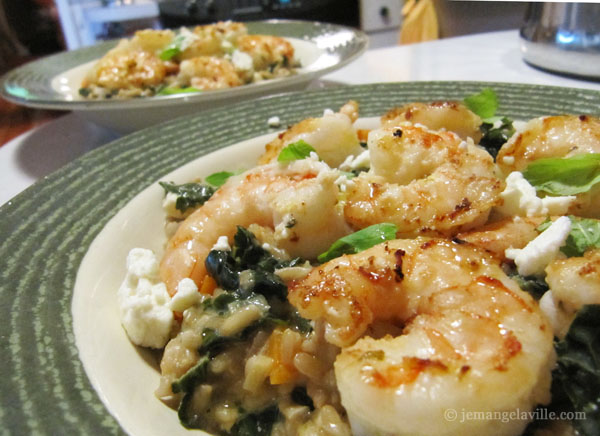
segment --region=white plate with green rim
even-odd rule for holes
[[[79,88],[85,74],[108,50],[116,45],[117,41],[108,41],[89,47],[61,53],[32,62],[11,71],[0,80],[0,94],[12,102],[30,107],[74,111],[92,121],[123,133],[127,133],[184,115],[266,95],[304,89],[316,78],[340,68],[360,56],[368,46],[368,37],[358,29],[326,23],[291,20],[266,20],[246,23],[249,33],[281,36],[291,41],[301,65],[296,75],[220,90],[130,99],[87,100],[79,95]]]
[[[362,117],[377,116],[393,106],[408,102],[463,98],[486,87],[494,88],[500,98],[500,114],[517,119],[564,113],[600,115],[600,92],[567,88],[499,83],[465,82],[413,82],[353,86],[281,95],[188,116],[132,134],[88,153],[32,186],[0,208],[0,275],[0,346],[3,351],[0,360],[0,427],[6,434],[89,435],[130,433],[136,435],[165,434],[165,430],[189,434],[177,422],[176,412],[162,405],[152,394],[156,384],[142,385],[148,380],[158,380],[154,357],[129,345],[118,323],[114,296],[116,290],[99,284],[120,282],[123,272],[121,255],[134,245],[139,245],[144,232],[157,224],[134,213],[130,224],[111,219],[147,202],[140,194],[153,196],[157,180],[170,179],[173,171],[199,158],[192,166],[200,171],[216,171],[213,165],[248,166],[255,152],[239,144],[260,136],[274,133],[267,123],[269,117],[278,115],[283,127],[310,116],[320,116],[326,108],[337,108],[349,99],[358,100]],[[121,229],[120,247],[102,245],[104,234]],[[86,263],[98,266],[78,273],[87,252]],[[78,295],[73,299],[76,278],[79,282]],[[176,177],[185,177],[189,167]],[[204,157],[215,150],[218,156]],[[84,311],[82,303],[89,303]]]

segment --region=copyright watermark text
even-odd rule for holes
[[[504,423],[517,420],[533,421],[534,420],[586,420],[586,412],[562,412],[550,411],[544,408],[539,408],[532,411],[527,411],[518,409],[509,411],[477,411],[465,409],[453,409],[449,408],[444,411],[444,419],[449,422],[458,422],[463,423],[469,421],[483,420],[488,421],[500,421]]]

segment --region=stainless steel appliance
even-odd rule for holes
[[[525,23],[521,29],[521,46],[524,59],[531,64],[555,72],[600,79],[600,3],[531,3],[526,14]]]

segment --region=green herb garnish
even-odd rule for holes
[[[205,181],[211,185],[217,187],[219,187],[226,183],[226,181],[232,176],[236,174],[232,172],[223,171],[221,172],[214,173],[205,178]]]
[[[498,101],[496,93],[490,88],[484,88],[480,93],[466,97],[464,100],[465,105],[473,112],[483,119],[491,119],[495,114],[498,107]]]
[[[156,95],[158,96],[171,95],[189,93],[203,92],[199,89],[194,87],[182,87],[184,88],[176,87],[165,87],[158,91]]]
[[[523,175],[537,191],[541,191],[553,196],[573,195],[590,191],[594,186],[600,182],[600,154],[596,153],[589,153],[587,154],[582,154],[567,158],[550,158],[540,159],[533,162],[523,171]]]
[[[318,256],[318,261],[323,263],[340,256],[344,254],[353,254],[365,250],[385,241],[395,239],[397,231],[396,225],[389,223],[382,223],[371,226],[341,238],[332,244],[330,248],[325,252]]]
[[[290,144],[283,148],[280,153],[277,160],[280,162],[285,163],[297,160],[305,159],[305,158],[309,157],[311,152],[317,152],[314,148],[303,140],[298,141]]]
[[[579,257],[583,255],[588,248],[600,248],[600,221],[595,219],[580,218],[573,216],[569,216],[571,223],[571,230],[564,245],[561,247],[561,251],[568,257]],[[545,231],[552,224],[552,220],[547,220],[539,226],[537,230],[541,232]]]

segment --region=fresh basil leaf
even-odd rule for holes
[[[397,231],[396,225],[389,223],[382,223],[371,226],[341,238],[332,244],[330,248],[325,252],[318,256],[318,261],[323,263],[340,256],[344,254],[353,254],[365,250],[385,241],[395,239]]]
[[[498,101],[496,93],[490,88],[485,88],[479,93],[465,98],[464,101],[465,105],[473,112],[483,119],[488,119],[494,116],[498,107]]]
[[[290,144],[283,148],[280,153],[277,160],[283,163],[290,162],[296,160],[300,160],[309,157],[311,152],[317,152],[314,148],[303,140],[298,141]]]
[[[201,92],[203,91],[199,89],[194,87],[185,87],[181,88],[177,87],[165,87],[156,93],[157,96],[172,95],[178,94],[189,93]]]
[[[572,323],[565,338],[556,344],[558,370],[557,375],[564,390],[572,403],[574,412],[584,414],[584,419],[574,419],[572,423],[576,430],[584,436],[600,435],[600,305],[586,305],[579,310],[575,319]]]
[[[232,172],[223,171],[221,172],[214,173],[205,178],[205,181],[211,185],[217,187],[221,187],[230,177],[234,175],[234,173]]]
[[[595,185],[600,182],[600,154],[596,153],[590,153],[586,154],[582,154],[567,158],[546,158],[537,160],[533,162],[523,171],[523,175],[535,189],[554,196],[574,195],[589,191]]]
[[[479,143],[479,145],[485,148],[495,159],[499,150],[505,142],[506,143],[515,132],[512,120],[506,117],[502,117],[500,127],[494,127],[495,122],[490,122],[487,120],[483,122],[480,128],[483,135]]]
[[[163,51],[159,55],[160,59],[164,61],[170,60],[182,52],[182,47],[186,38],[184,35],[180,34],[173,39],[171,43],[167,45]]]
[[[173,193],[177,195],[176,205],[176,209],[183,212],[190,208],[203,205],[214,193],[215,189],[211,187],[197,183],[190,183],[179,185],[173,183],[163,182],[159,182],[159,185],[168,193]]]
[[[231,436],[270,436],[273,426],[280,418],[280,413],[278,408],[275,404],[260,412],[246,415],[239,419],[231,429]]]
[[[571,223],[571,230],[567,239],[561,250],[567,257],[579,257],[583,255],[588,248],[600,248],[600,220],[569,216]],[[553,223],[548,219],[537,228],[538,231],[543,232]]]

